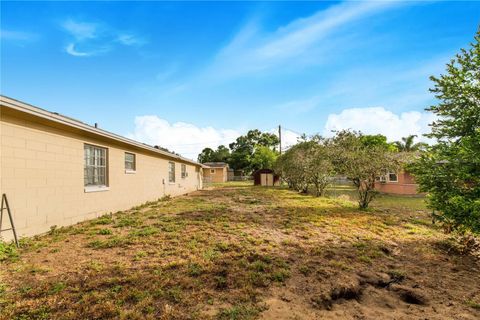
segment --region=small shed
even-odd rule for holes
[[[280,185],[280,177],[271,169],[262,169],[255,171],[253,174],[254,181],[254,185],[265,186],[276,186]]]

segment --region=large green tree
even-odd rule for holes
[[[428,136],[437,140],[436,144],[430,147],[412,167],[416,180],[420,186],[420,191],[428,192],[428,205],[435,210],[435,218],[442,221],[452,228],[460,230],[471,230],[480,234],[480,28],[469,49],[462,49],[458,55],[447,64],[446,73],[438,77],[430,77],[435,86],[431,89],[439,103],[426,109],[434,113],[438,119],[431,124],[432,132]]]
[[[254,171],[260,169],[269,169],[273,168],[275,162],[278,155],[278,153],[270,148],[265,146],[258,146],[255,151],[251,159],[250,169],[251,167],[252,171]]]
[[[221,145],[215,150],[208,148],[209,147],[203,149],[202,151],[198,156],[198,160],[200,163],[213,162],[228,162],[230,159],[230,151],[226,146],[222,145]]]
[[[387,140],[386,136],[385,136],[381,134],[377,134],[375,135],[360,135],[359,138],[362,144],[368,147],[373,147],[375,146],[383,148],[390,151],[396,151],[397,149],[394,143],[388,143]]]
[[[229,165],[236,170],[243,170],[248,173],[252,172],[256,168],[252,163],[254,155],[258,148],[259,147],[266,147],[275,151],[279,143],[279,139],[276,135],[255,129],[248,131],[246,135],[243,135],[237,138],[235,142],[231,143],[229,146],[231,150],[231,155]]]

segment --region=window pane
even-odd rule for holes
[[[125,169],[130,170],[135,170],[135,155],[130,153],[125,153]]]
[[[107,180],[106,173],[107,175],[106,162],[107,159],[106,154],[106,149],[98,147],[90,146],[84,146],[84,186],[93,185],[106,185]]]
[[[389,180],[392,181],[397,181],[397,177],[396,173],[390,173],[389,176]]]
[[[175,163],[171,162],[169,162],[169,182],[175,182]]]

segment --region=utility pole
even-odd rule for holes
[[[282,153],[282,142],[281,129],[281,125],[278,126],[279,143],[279,152],[281,156]]]

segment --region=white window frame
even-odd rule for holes
[[[186,164],[181,164],[181,178],[184,179],[188,176],[186,168]]]
[[[88,144],[84,144],[84,192],[90,192],[105,191],[109,190],[108,183],[108,175],[109,171],[108,168],[109,163],[108,154],[108,149],[100,146]],[[97,183],[88,183],[87,181],[91,179],[94,180],[99,180],[100,175],[98,173],[103,171],[104,180]],[[88,178],[88,173],[90,168],[94,173],[92,178]],[[95,179],[95,172],[97,172],[97,177]]]
[[[216,173],[216,169],[210,169],[210,174],[215,174]]]
[[[174,184],[175,182],[175,162],[170,162],[172,161],[168,162],[168,179],[170,184]],[[173,171],[172,169],[173,167]]]
[[[387,178],[388,182],[394,183],[398,183],[398,174],[395,172],[390,172],[387,174]],[[390,179],[390,175],[395,175],[396,179],[397,180],[392,180]]]
[[[124,163],[125,169],[125,173],[129,174],[134,173],[136,173],[136,154],[129,152],[125,152],[125,156],[124,154],[125,159]],[[127,168],[127,155],[132,155],[133,157],[133,169]]]

